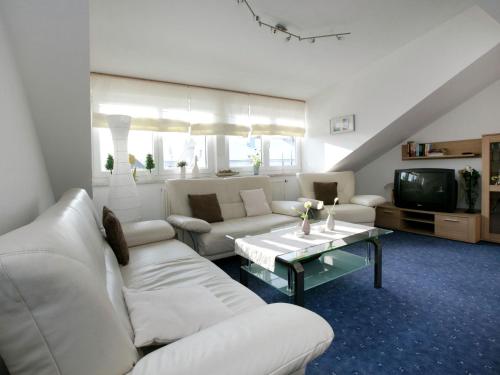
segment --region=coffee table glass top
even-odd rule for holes
[[[242,267],[249,273],[285,294],[293,297],[294,291],[289,282],[289,265],[299,262],[304,266],[304,290],[308,290],[343,276],[362,269],[374,264],[369,246],[367,246],[366,255],[362,256],[354,254],[342,249],[350,245],[363,242],[369,242],[385,235],[392,233],[392,231],[379,228],[362,226],[344,222],[336,221],[335,232],[323,232],[324,221],[315,221],[311,226],[311,235],[301,237],[299,224],[291,224],[275,228],[255,232],[251,234],[230,234],[225,237],[234,240],[241,238],[250,237],[272,232],[290,232],[298,239],[302,238],[307,239],[314,237],[331,236],[331,240],[317,245],[312,244],[297,250],[293,250],[277,256],[274,273],[258,264],[252,262]]]

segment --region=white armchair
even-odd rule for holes
[[[339,201],[335,209],[336,215],[336,219],[356,223],[372,226],[375,220],[375,207],[385,202],[385,198],[375,195],[355,195],[355,179],[353,171],[344,171],[342,172],[312,173],[297,173],[297,179],[299,184],[301,195],[300,201],[310,200],[319,218],[325,218],[328,214],[328,206],[324,206],[321,201],[316,200],[313,186],[314,182],[337,182],[337,190]]]

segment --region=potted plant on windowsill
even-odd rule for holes
[[[260,154],[256,149],[254,154],[249,155],[249,157],[252,163],[253,167],[253,174],[255,175],[259,175],[259,170],[262,163],[262,159]]]
[[[109,171],[111,176],[113,174],[114,164],[114,159],[112,155],[110,154],[108,154],[105,165],[105,169]]]
[[[147,154],[146,159],[146,163],[145,167],[149,172],[149,179],[151,179],[152,170],[156,167],[152,154]]]
[[[181,179],[185,179],[186,177],[186,168],[187,162],[183,160],[182,160],[177,163],[177,167],[181,168],[180,169],[180,177]]]

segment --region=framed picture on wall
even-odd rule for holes
[[[330,120],[330,133],[331,135],[349,132],[353,132],[355,129],[355,115],[354,114],[350,115],[342,116],[335,117]]]

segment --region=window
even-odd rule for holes
[[[229,167],[234,168],[251,167],[252,163],[249,156],[258,152],[262,157],[262,142],[260,137],[250,137],[232,136],[228,136],[227,138],[229,158]]]
[[[194,166],[195,157],[198,157],[198,167],[201,169],[207,169],[207,136],[191,136],[187,133],[171,133],[161,133],[163,157],[163,169],[169,169],[176,168],[178,161],[183,160],[187,162],[188,168]]]
[[[146,160],[147,153],[154,155],[153,138],[153,131],[146,131],[130,130],[128,138],[128,150],[129,154],[134,156],[136,160],[134,167],[138,170],[145,170]]]
[[[297,149],[296,138],[289,136],[268,136],[269,142],[269,167],[281,167],[286,168],[293,167],[297,166],[296,153]]]
[[[102,172],[106,172],[105,166],[108,155],[114,155],[114,148],[110,130],[106,128],[99,128],[95,129],[98,135],[99,141],[99,156],[98,158],[100,170]]]

